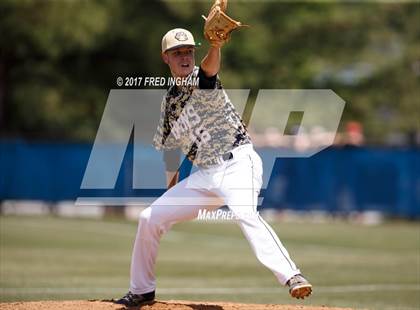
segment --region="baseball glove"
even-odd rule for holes
[[[209,13],[207,17],[202,15],[205,21],[204,30],[204,34],[205,38],[209,41],[212,46],[220,46],[229,41],[231,32],[237,28],[247,26],[238,21],[234,20],[225,13],[227,6],[227,0],[215,0],[215,2],[211,8]]]

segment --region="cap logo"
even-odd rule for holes
[[[175,40],[176,39],[179,41],[187,41],[188,39],[188,37],[186,33],[184,32],[177,32],[175,36]]]

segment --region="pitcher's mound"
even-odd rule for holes
[[[240,310],[244,309],[255,310],[352,310],[349,308],[334,308],[323,306],[310,306],[288,305],[260,304],[247,304],[223,302],[204,302],[167,300],[169,301],[156,301],[151,304],[138,307],[131,308],[132,310],[136,309],[149,310],[229,310]],[[116,305],[108,301],[47,301],[25,302],[0,303],[0,310],[54,310],[58,309],[63,310],[118,310],[127,309],[122,306]]]

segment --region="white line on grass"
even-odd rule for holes
[[[279,287],[237,288],[226,287],[224,288],[158,288],[156,293],[163,295],[188,294],[193,295],[225,295],[248,294],[277,294],[281,289],[280,285]],[[314,291],[318,293],[357,293],[381,291],[381,292],[404,291],[420,291],[420,285],[414,284],[362,284],[360,285],[352,285],[316,286],[314,287]],[[3,295],[40,294],[105,294],[123,292],[127,289],[125,288],[66,288],[51,287],[47,288],[0,288],[0,293]]]

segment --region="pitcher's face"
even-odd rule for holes
[[[169,67],[173,77],[185,77],[189,75],[193,71],[195,63],[195,48],[187,46],[185,47],[179,47],[179,48],[167,51],[162,55],[163,60]]]

